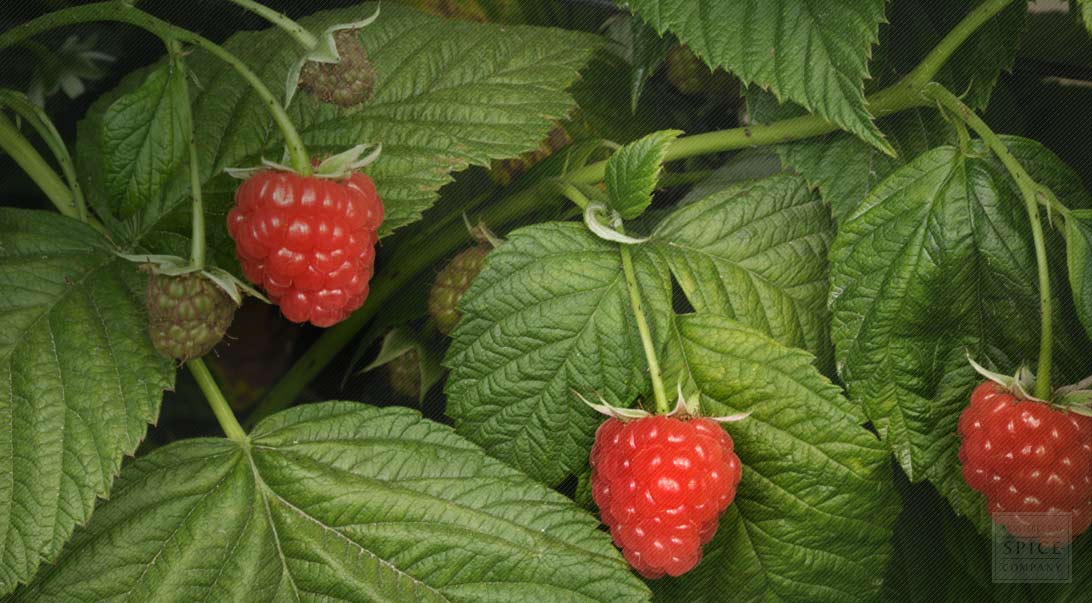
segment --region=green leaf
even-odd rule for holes
[[[966,353],[1007,373],[1037,358],[1039,309],[1034,251],[1024,205],[1008,176],[991,161],[945,146],[924,153],[878,185],[839,230],[830,253],[832,329],[839,369],[853,399],[861,404],[912,481],[929,478],[952,503],[957,513],[969,516],[981,529],[988,525],[981,497],[964,484],[957,459],[958,441],[955,423],[979,377],[966,361]],[[1087,369],[1087,346],[1074,339],[1060,313],[1056,313],[1056,376],[1080,374]],[[1060,291],[1065,280],[1055,278],[1054,291]]]
[[[849,216],[875,185],[896,169],[932,147],[954,141],[954,129],[935,110],[913,109],[884,119],[878,124],[899,156],[893,157],[884,154],[853,136],[843,133],[830,134],[824,137],[779,145],[776,149],[784,165],[800,173],[830,206],[835,221],[842,222]]]
[[[1070,209],[1092,209],[1092,198],[1076,171],[1064,162],[1060,158],[1038,141],[1012,135],[1000,135],[999,137],[1009,151],[1029,174],[1034,181],[1049,188],[1063,205]],[[996,165],[1001,166],[999,160]]]
[[[375,97],[361,107],[345,109],[323,104],[306,94],[297,95],[288,111],[311,153],[321,155],[339,152],[362,143],[382,143],[383,155],[366,170],[375,181],[387,212],[381,235],[419,218],[454,172],[535,149],[554,123],[569,112],[574,102],[566,90],[599,45],[598,38],[583,33],[533,27],[486,25],[431,17],[395,4],[384,8],[378,20],[361,31],[362,41],[377,73]],[[262,102],[230,67],[199,49],[186,59],[196,82],[192,87],[194,120],[212,244],[219,253],[216,261],[231,262],[232,248],[224,223],[238,181],[223,173],[224,168],[257,165],[262,157],[280,160],[284,142]],[[123,242],[151,251],[177,254],[188,246],[187,174],[181,169],[168,185],[161,207],[116,233]],[[299,55],[298,43],[274,27],[262,32],[239,32],[223,44],[252,68],[271,90],[281,91],[286,73]],[[106,160],[101,140],[103,113],[121,95],[136,88],[149,74],[139,70],[94,106],[80,128],[77,158],[90,195],[105,199],[109,193],[99,175]],[[375,5],[369,3],[322,13],[300,20],[312,32],[373,14]]]
[[[636,114],[640,99],[648,80],[656,71],[663,62],[670,48],[675,42],[672,36],[662,36],[637,17],[621,13],[611,18],[604,27],[606,36],[614,43],[609,48],[629,65],[630,114]]]
[[[242,447],[225,439],[192,439],[163,447],[127,466],[111,500],[101,505],[90,525],[73,539],[56,566],[45,568],[32,585],[16,594],[14,602],[71,601],[185,603],[196,601],[416,601],[431,602],[648,601],[647,589],[629,571],[594,518],[558,494],[538,485],[443,427],[409,410],[395,407],[380,409],[353,402],[332,402],[300,406],[262,421]]]
[[[1071,0],[1071,8],[1073,6],[1072,2],[1075,1],[1076,7],[1079,10],[1080,16],[1086,30],[1092,35],[1092,0],[1075,0]]]
[[[154,350],[145,330],[143,279],[134,265],[115,256],[109,243],[89,226],[53,213],[0,208],[0,357],[0,457],[0,557],[0,595],[32,577],[41,562],[53,560],[76,526],[90,518],[96,496],[106,496],[124,455],[132,453],[158,412],[162,391],[173,385],[174,367]]]
[[[167,181],[187,159],[187,144],[182,103],[190,102],[186,90],[186,73],[165,62],[152,70],[137,88],[110,103],[102,115],[99,145],[101,150],[105,199],[100,196],[94,198],[100,214],[126,219],[141,211],[153,219],[164,212],[158,205],[163,202],[164,187]]]
[[[771,89],[779,98],[795,102],[862,138],[868,143],[886,151],[888,147],[865,107],[863,83],[868,76],[867,64],[872,44],[876,42],[879,24],[884,18],[884,2],[880,0],[786,0],[779,2],[752,0],[725,2],[718,0],[630,0],[629,5],[659,32],[669,30],[709,65],[724,68],[738,76],[745,84],[753,83]]]
[[[803,178],[789,174],[783,174],[729,185],[675,211],[658,225],[652,235],[655,248],[666,260],[689,301],[696,311],[726,315],[767,334],[787,346],[806,348],[827,365],[832,354],[828,333],[827,290],[827,251],[834,233],[829,214],[816,194],[809,192]]]
[[[1090,339],[1092,339],[1092,210],[1078,210],[1072,212],[1066,222],[1067,261],[1069,279],[1073,294],[1076,311]]]
[[[575,397],[573,390],[589,398],[601,396],[615,406],[627,406],[647,388],[647,370],[625,282],[618,247],[591,234],[579,223],[544,223],[513,231],[506,242],[489,255],[485,267],[459,303],[463,314],[444,362],[451,370],[447,383],[448,411],[460,433],[485,448],[488,453],[552,486],[585,465],[595,431],[603,418]],[[634,267],[656,341],[663,341],[671,305],[670,278],[662,261],[637,247],[633,251]]]
[[[682,132],[678,130],[666,130],[653,133],[624,146],[610,156],[607,163],[604,179],[609,197],[610,206],[625,219],[638,218],[651,203],[652,196],[663,167],[664,158],[667,148]]]
[[[891,466],[886,448],[847,409],[839,388],[817,372],[810,354],[783,346],[765,335],[725,317],[700,314],[679,317],[664,365],[668,382],[683,380],[700,391],[703,413],[720,416],[750,410],[750,417],[726,425],[744,468],[735,502],[721,518],[717,535],[705,548],[704,560],[692,572],[677,579],[663,579],[653,585],[666,601],[719,602],[729,600],[843,601],[876,599],[891,550],[890,540],[899,505],[892,483]]]

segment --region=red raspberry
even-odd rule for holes
[[[248,279],[261,286],[289,320],[324,327],[338,323],[363,304],[368,292],[368,283],[373,273],[377,230],[383,218],[383,208],[371,178],[357,172],[342,181],[303,176],[290,172],[269,170],[258,173],[246,180],[236,191],[235,206],[228,215],[228,230],[236,244],[237,256]]]
[[[665,416],[653,416],[626,422],[611,417],[599,427],[591,454],[593,497],[616,545],[620,546],[627,561],[646,578],[658,578],[666,574],[678,576],[692,569],[701,559],[701,547],[716,534],[719,516],[733,501],[741,475],[741,463],[734,452],[731,438],[718,424],[707,419],[684,420]]]
[[[1067,544],[1071,538],[1087,530],[1092,520],[1092,418],[1054,409],[1043,403],[1021,399],[996,383],[988,381],[979,385],[971,395],[970,404],[961,414],[958,427],[962,442],[959,454],[964,479],[970,487],[984,494],[993,519],[1016,537],[1039,540],[1043,545]],[[1017,517],[998,513],[1071,513],[1071,535],[1052,531]]]

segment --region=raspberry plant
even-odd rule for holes
[[[1088,49],[1092,2],[1076,0],[1047,17],[1021,0],[900,0],[732,2],[718,0],[366,2],[305,16],[310,3],[227,0],[214,17],[179,19],[160,3],[107,0],[9,19],[1,36],[0,147],[38,193],[7,177],[0,215],[0,541],[0,596],[11,601],[622,601],[1077,600],[1090,589],[1092,500],[1092,200],[1085,186],[1091,165],[1068,145],[1089,131],[1083,68],[1052,71],[1069,47]],[[294,362],[250,409],[236,413],[216,381],[233,373],[227,346],[254,346],[257,339],[223,334],[232,316],[275,303],[272,331],[299,335],[269,353],[271,368],[294,346]],[[993,529],[1070,551],[1074,575],[1065,584],[993,584],[988,571]],[[64,65],[63,29],[77,29],[81,59],[115,56],[96,46],[95,27],[125,28],[158,38],[165,52],[79,76],[89,108],[41,90],[69,89],[87,65]],[[1069,533],[1039,533],[1005,512],[1069,515]],[[392,370],[415,388],[386,383]]]

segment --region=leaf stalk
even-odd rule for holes
[[[247,434],[237,420],[228,403],[203,360],[196,358],[186,362],[187,367],[205,396],[213,412],[225,435],[231,440],[241,443],[247,442]]]

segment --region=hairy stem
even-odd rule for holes
[[[260,16],[287,33],[305,49],[310,50],[318,46],[318,39],[306,29],[284,14],[252,0],[228,0],[247,10]]]
[[[38,186],[60,213],[71,218],[86,221],[86,212],[83,218],[75,203],[72,192],[38,152],[7,117],[0,112],[0,146]]]
[[[960,45],[964,42],[985,23],[1015,0],[986,0],[974,9],[949,32],[911,72],[906,79],[911,88],[919,90],[932,81],[936,74]]]
[[[622,264],[631,303],[649,370],[654,396],[657,414],[667,415],[671,410],[664,387],[661,370],[640,296],[639,287],[633,267],[629,245],[620,245]]]
[[[326,331],[303,355],[258,405],[249,420],[255,420],[288,406],[307,384],[354,336],[401,285],[408,282],[420,271],[453,252],[461,244],[465,244],[465,230],[461,224],[455,223],[430,238],[427,246],[416,247],[408,254],[396,254],[388,263],[394,270],[377,273],[367,304],[345,321]],[[808,115],[768,124],[737,128],[682,137],[673,141],[666,151],[665,161],[809,138],[835,131],[837,127],[818,116]],[[928,64],[911,72],[924,81],[908,77],[868,97],[868,108],[874,116],[881,117],[911,108],[926,106],[927,102],[921,95],[921,86],[930,79],[962,42],[1013,0],[986,0],[949,33],[927,57]],[[557,185],[555,180],[548,180],[523,190],[483,212],[483,219],[497,227],[531,212],[556,198]],[[566,179],[573,183],[594,184],[603,179],[607,161],[600,161],[571,172]],[[505,219],[484,216],[502,213],[506,215]]]
[[[1049,399],[1051,391],[1052,345],[1052,303],[1048,260],[1038,206],[1040,187],[1029,175],[999,138],[982,119],[954,95],[939,84],[933,83],[925,86],[923,94],[941,105],[977,133],[982,140],[1000,160],[1015,181],[1024,199],[1032,232],[1038,272],[1041,320],[1040,333],[1040,346],[1034,397],[1041,399]]]
[[[189,158],[191,197],[191,243],[190,266],[199,269],[204,269],[206,264],[206,236],[205,219],[195,132],[188,89],[186,69],[181,45],[174,39],[166,41],[171,63],[171,68],[180,71],[173,81],[175,88],[172,92],[181,98],[180,113],[182,128],[187,138]]]
[[[247,435],[237,420],[228,403],[202,359],[196,358],[185,363],[205,396],[225,435],[231,440],[242,443],[247,441]]]
[[[231,66],[251,87],[266,106],[284,137],[293,169],[306,176],[311,173],[310,158],[299,134],[280,102],[276,99],[264,83],[250,68],[231,52],[198,34],[170,24],[136,8],[125,2],[107,1],[74,7],[52,12],[15,27],[0,35],[0,50],[35,35],[59,27],[88,22],[107,21],[126,23],[145,29],[166,41],[172,39],[199,47]]]
[[[87,223],[90,219],[85,200],[75,171],[74,164],[61,136],[43,110],[35,105],[22,93],[6,89],[0,89],[0,107],[6,107],[12,110],[35,129],[42,141],[46,143],[53,155],[69,187],[79,219]]]

